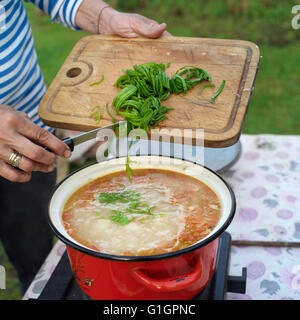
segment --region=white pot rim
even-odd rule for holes
[[[216,192],[222,204],[222,214],[220,220],[209,235],[190,246],[186,248],[168,253],[156,255],[144,256],[122,256],[103,253],[93,250],[81,244],[72,238],[66,231],[63,226],[61,216],[64,205],[71,194],[90,181],[95,179],[115,172],[124,171],[126,161],[126,157],[115,158],[96,163],[93,163],[74,172],[69,175],[56,186],[52,194],[49,205],[48,221],[52,229],[58,238],[67,245],[85,254],[104,259],[123,261],[146,261],[159,260],[173,257],[193,251],[208,244],[217,238],[224,232],[231,222],[234,216],[236,207],[236,199],[233,191],[226,181],[218,174],[212,170],[199,164],[186,160],[162,156],[157,156],[149,155],[147,156],[130,156],[131,166],[133,169],[147,169],[145,168],[159,169],[182,173],[197,179],[208,185],[212,190]]]

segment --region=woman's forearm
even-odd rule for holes
[[[75,18],[75,22],[76,26],[82,29],[91,33],[96,34],[101,33],[101,26],[104,19],[109,15],[116,13],[117,11],[109,6],[108,4],[103,1],[99,0],[84,0],[80,6],[78,10]]]

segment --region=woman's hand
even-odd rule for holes
[[[127,38],[142,36],[149,38],[158,38],[162,36],[171,36],[166,30],[166,24],[164,23],[160,24],[155,21],[138,14],[132,13],[122,13],[112,8],[103,1],[101,0],[84,0],[81,4],[76,14],[75,21],[76,26],[84,30],[94,34],[116,35]]]
[[[133,13],[122,13],[115,10],[109,7],[103,9],[103,11],[99,20],[99,33],[103,34],[112,35],[118,35],[122,37],[129,38],[137,37],[142,36],[149,38],[158,38],[162,36],[171,36],[166,30],[166,26],[167,27],[165,23],[160,24],[153,20],[147,18],[141,15]]]
[[[56,155],[59,155],[63,157],[69,157],[71,154],[70,150],[66,144],[61,141],[48,131],[34,124],[25,113],[13,110],[12,108],[4,105],[0,105],[0,176],[13,182],[26,182],[30,180],[32,171],[50,172],[54,170],[54,164],[56,160]],[[19,165],[19,170],[8,164],[10,156],[16,151],[22,155]],[[47,147],[54,152],[46,151],[43,147]]]

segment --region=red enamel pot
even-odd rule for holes
[[[234,194],[229,185],[215,172],[200,165],[188,161],[158,156],[140,156],[138,157],[131,157],[133,169],[150,168],[169,170],[185,174],[203,182],[216,192],[222,204],[222,214],[218,223],[209,235],[190,246],[184,249],[164,254],[145,256],[116,256],[95,251],[77,242],[64,229],[61,218],[64,206],[68,198],[79,188],[96,178],[124,170],[126,158],[111,159],[88,166],[75,172],[62,181],[56,188],[52,196],[49,207],[49,222],[57,237],[66,244],[72,271],[79,286],[89,298],[97,300],[126,300],[130,299],[137,300],[190,299],[197,295],[206,285],[213,276],[216,262],[219,235],[228,227],[234,216],[236,204]]]

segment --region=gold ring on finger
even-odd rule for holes
[[[13,152],[10,156],[8,161],[8,165],[9,164],[14,167],[17,168],[19,168],[19,165],[21,161],[22,157],[22,155],[21,154],[17,152]]]

